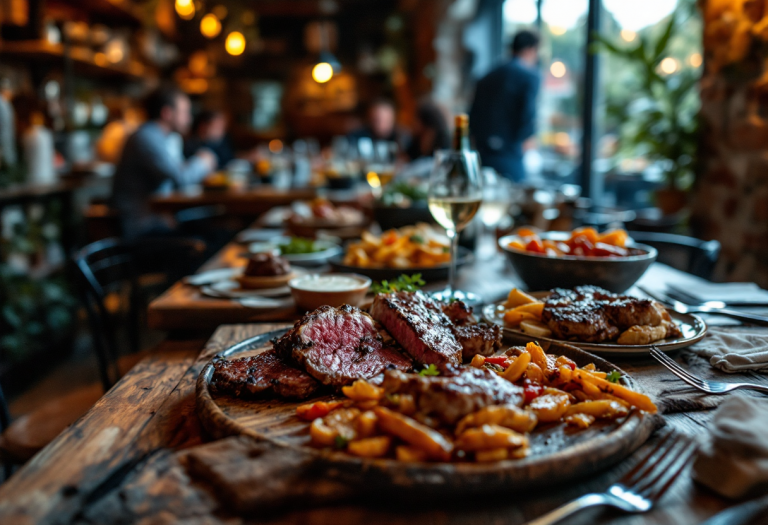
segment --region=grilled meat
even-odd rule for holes
[[[452,331],[452,323],[433,300],[421,292],[399,292],[387,294],[377,294],[370,309],[374,318],[379,321],[398,343],[418,362],[424,364],[460,364],[462,356],[462,347],[456,339]]]
[[[337,388],[352,383],[355,379],[373,377],[390,367],[399,370],[407,370],[411,368],[411,362],[395,349],[384,346],[371,317],[358,309],[349,305],[344,305],[339,308],[324,306],[302,317],[291,330],[274,343],[275,349],[284,357],[290,359],[313,377],[322,383]]]
[[[272,394],[282,397],[296,399],[304,399],[312,395],[321,386],[318,382],[304,371],[295,368],[286,363],[273,349],[257,355],[231,360],[222,359],[214,362],[214,370],[211,381],[211,385],[214,391],[235,396],[265,396]]]
[[[509,382],[489,370],[469,367],[457,368],[443,365],[440,376],[422,376],[389,370],[385,372],[382,385],[387,394],[412,395],[420,419],[438,421],[445,424],[452,425],[456,423],[463,417],[487,406],[506,404],[522,405],[524,397],[522,388]]]
[[[629,296],[613,294],[595,286],[581,286],[571,290],[555,289],[545,302],[542,319],[557,337],[561,339],[589,342],[601,342],[615,339],[622,332],[634,326],[644,326],[653,327],[661,325],[667,315],[662,306],[653,301]]]
[[[465,361],[470,360],[476,355],[490,356],[500,348],[502,336],[500,327],[496,325],[478,324],[471,307],[462,301],[453,301],[442,306],[443,311],[452,323],[451,332],[462,347],[462,354]]]

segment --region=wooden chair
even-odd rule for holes
[[[0,384],[0,436],[10,425],[10,416],[7,404],[2,387]],[[0,483],[1,483],[9,478],[12,472],[12,464],[4,458],[2,460],[2,477],[0,477]]]
[[[99,369],[100,381],[56,397],[35,410],[18,418],[11,425],[0,423],[0,429],[5,430],[0,437],[0,455],[15,463],[22,463],[29,459],[90,409],[97,400],[129,369],[143,356],[138,352],[142,312],[148,301],[147,288],[157,290],[192,272],[200,262],[206,245],[198,240],[165,238],[144,240],[129,243],[116,239],[106,239],[86,246],[74,257],[79,279],[78,287],[88,314]],[[121,358],[120,339],[129,339],[132,353]],[[121,338],[120,333],[126,333],[128,338]]]
[[[691,237],[676,234],[638,231],[629,231],[629,236],[639,243],[650,245],[658,250],[658,261],[679,270],[684,271],[705,279],[710,280],[720,252],[720,243],[716,241],[706,241]]]

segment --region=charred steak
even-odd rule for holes
[[[413,397],[418,415],[422,418],[432,419],[451,426],[456,423],[463,417],[487,406],[506,404],[522,405],[524,399],[523,388],[503,379],[497,374],[489,370],[470,367],[455,368],[451,367],[442,367],[440,376],[423,376],[395,371],[386,371],[382,385],[388,395],[405,394]]]
[[[658,304],[653,301],[630,296],[614,294],[595,286],[579,286],[572,290],[557,289],[546,299],[541,318],[558,338],[588,342],[601,342],[614,339],[623,331],[633,326],[658,326],[668,319],[668,313]],[[675,331],[674,323],[670,323]]]
[[[349,305],[344,305],[339,308],[324,306],[302,317],[291,330],[274,343],[274,348],[284,357],[290,359],[321,383],[337,388],[352,383],[355,379],[373,377],[387,369],[407,370],[411,368],[411,362],[394,348],[384,346],[371,317],[358,309]]]
[[[489,356],[495,353],[501,346],[502,334],[499,326],[482,323],[478,323],[473,313],[473,308],[462,301],[453,301],[442,306],[443,311],[452,323],[451,332],[462,347],[463,360],[468,361],[478,354],[485,356]]]
[[[274,394],[281,397],[296,399],[303,399],[312,395],[321,385],[307,373],[288,365],[274,350],[270,350],[257,355],[231,360],[222,359],[214,362],[214,370],[211,381],[211,385],[214,391],[235,396],[251,395],[256,396]]]
[[[370,310],[374,318],[380,322],[398,343],[418,362],[424,364],[460,364],[462,356],[462,347],[456,339],[452,331],[452,323],[432,299],[420,292],[399,292],[376,295]]]

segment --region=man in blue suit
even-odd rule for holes
[[[472,134],[483,165],[492,167],[503,176],[517,182],[524,180],[525,172],[522,161],[524,142],[533,135],[536,112],[536,100],[541,79],[537,70],[539,36],[532,31],[524,30],[516,34],[511,45],[512,59],[495,68],[477,83],[474,100],[470,115],[470,125]]]

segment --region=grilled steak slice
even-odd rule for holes
[[[420,292],[399,292],[387,294],[377,294],[370,309],[374,318],[381,323],[397,342],[418,362],[424,364],[460,364],[462,355],[462,347],[457,341],[452,332],[452,323],[433,300]]]
[[[453,301],[442,306],[443,311],[452,323],[451,332],[462,347],[462,354],[465,361],[470,360],[476,355],[490,356],[501,347],[502,334],[498,325],[479,324],[473,314],[473,308],[462,301]]]
[[[456,368],[442,367],[440,376],[423,376],[395,371],[386,371],[382,385],[387,394],[407,394],[413,397],[418,415],[423,419],[432,419],[452,426],[465,416],[487,406],[506,404],[522,405],[524,399],[523,388],[513,384],[489,370],[470,367]]]
[[[337,388],[351,383],[358,378],[371,378],[389,368],[407,370],[411,368],[411,362],[394,348],[384,346],[371,317],[358,309],[349,305],[344,305],[339,308],[324,306],[302,317],[289,332],[275,342],[274,346],[277,351],[303,368],[313,377],[322,383]]]
[[[214,362],[214,370],[211,381],[211,385],[215,391],[232,395],[237,397],[250,395],[255,396],[274,394],[283,398],[303,399],[312,395],[321,386],[318,382],[304,371],[295,368],[286,363],[273,349],[257,355],[231,360],[222,359]]]

